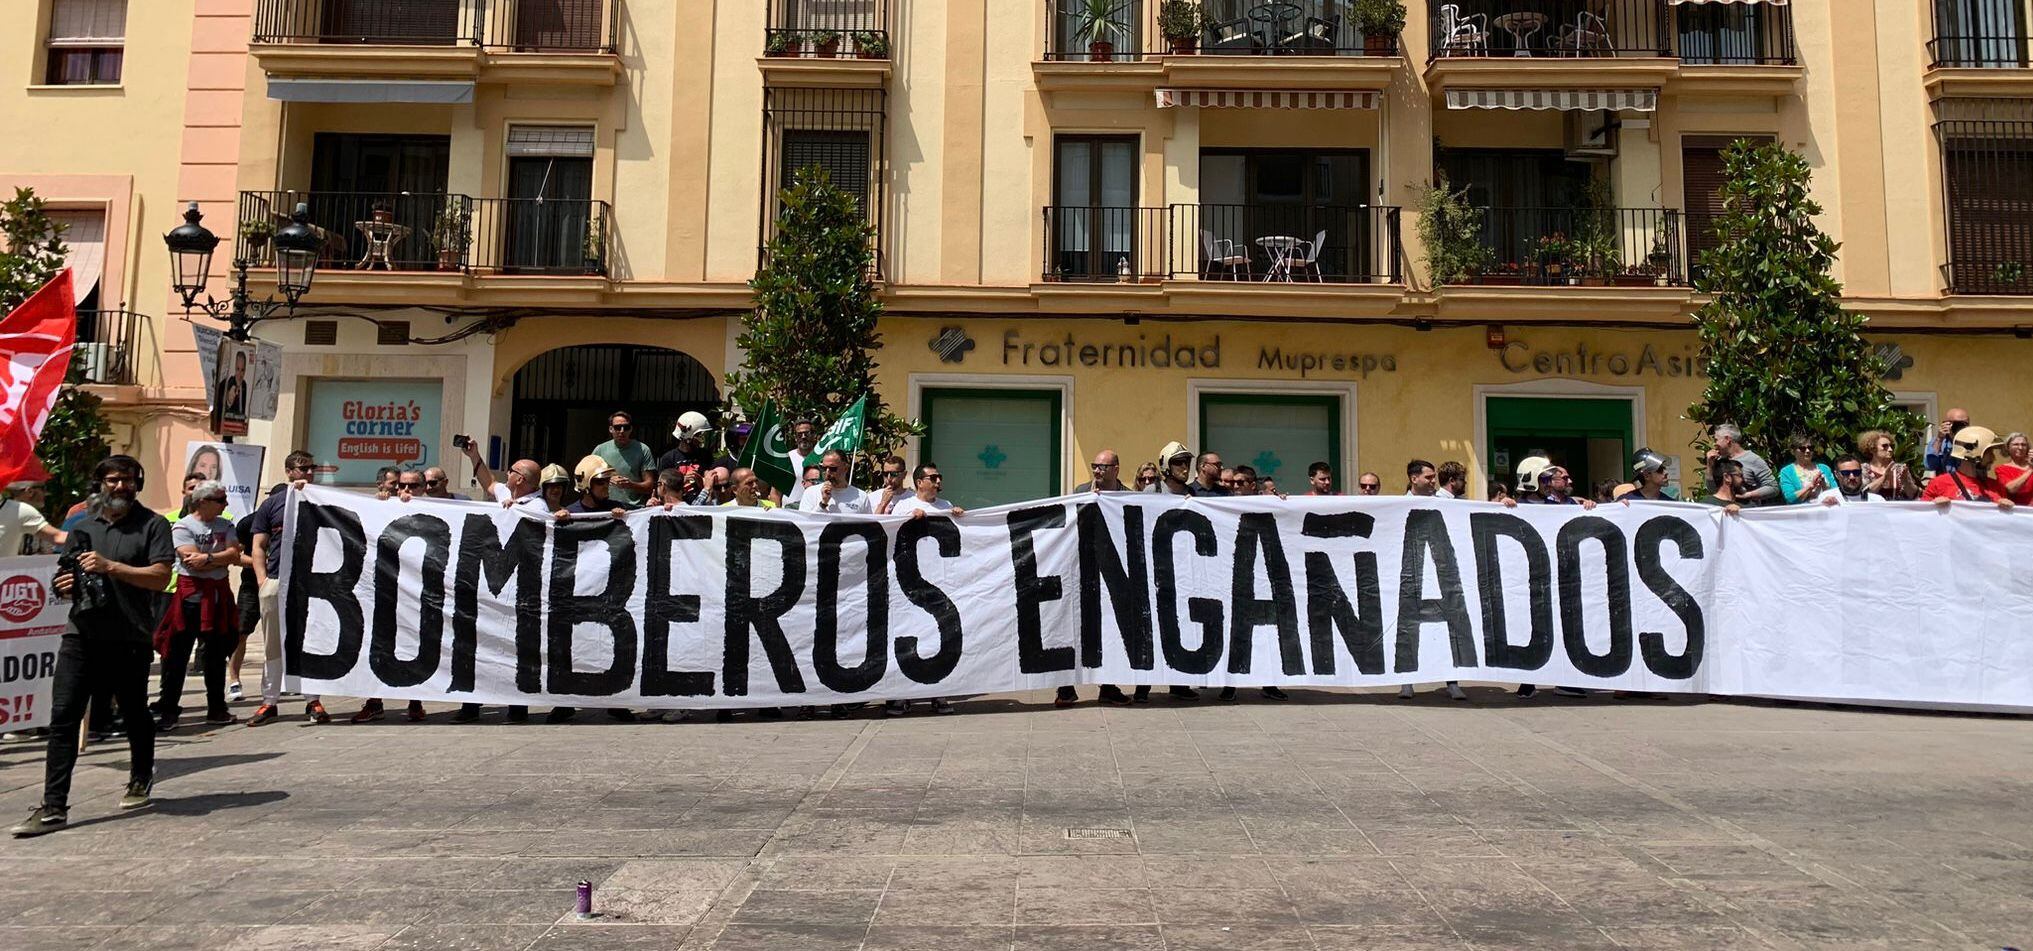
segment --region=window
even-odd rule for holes
[[[1325,461],[1331,467],[1338,485],[1345,479],[1341,461],[1342,397],[1333,395],[1207,394],[1200,396],[1200,444],[1204,451],[1218,452],[1225,466],[1247,465],[1255,469],[1260,479],[1276,479],[1281,491],[1296,495],[1307,491],[1307,469],[1314,462]]]
[[[1133,136],[1060,136],[1055,143],[1054,204],[1050,228],[1054,241],[1054,253],[1050,265],[1055,276],[1066,278],[1115,278],[1120,273],[1139,274],[1136,233],[1139,223],[1137,168],[1138,139]]]
[[[116,85],[121,81],[127,0],[52,0],[45,81],[48,85]]]
[[[1576,495],[1587,495],[1594,482],[1605,480],[1623,481],[1634,445],[1633,403],[1629,399],[1487,396],[1485,413],[1491,476],[1511,486],[1517,464],[1532,456],[1542,456],[1569,470]]]
[[[1683,139],[1682,172],[1684,205],[1686,209],[1687,255],[1691,275],[1698,281],[1704,272],[1700,264],[1700,255],[1718,246],[1719,240],[1715,233],[1716,222],[1723,212],[1721,190],[1725,180],[1722,154],[1729,144],[1741,139],[1757,142],[1771,142],[1770,136],[1748,136],[1694,137]]]
[[[978,389],[925,389],[922,394],[921,416],[926,428],[920,443],[918,463],[936,465],[943,477],[943,496],[959,507],[966,508],[1052,497],[1062,493],[1061,392],[1056,390]]]
[[[2033,100],[1949,100],[1936,103],[1942,120],[1935,126],[1941,142],[1948,237],[1947,280],[1951,294],[2033,294]]]
[[[874,230],[875,272],[878,277],[883,271],[881,235],[884,200],[884,145],[886,120],[886,93],[879,89],[769,87],[764,90],[764,179],[776,187],[764,188],[760,252],[765,254],[780,208],[780,189],[793,185],[799,171],[815,166],[825,170],[835,186],[855,196]]]

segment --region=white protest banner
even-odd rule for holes
[[[53,676],[60,640],[66,624],[69,602],[57,598],[52,583],[58,559],[52,556],[0,557],[0,730],[19,731],[49,724]]]
[[[1964,570],[2001,585],[2010,571],[1914,555],[1898,575],[1858,579],[1792,548],[1797,539],[1754,512],[1735,520],[1710,507],[1670,504],[1546,507],[1399,498],[1192,499],[1140,494],[1076,496],[974,512],[961,519],[844,517],[683,507],[561,523],[475,502],[379,502],[312,486],[292,502],[283,573],[283,616],[289,666],[310,693],[487,702],[656,707],[770,706],[1001,692],[1076,683],[1325,686],[1376,686],[1455,679],[1672,692],[1747,694],[2033,709],[2033,644],[2011,634],[2032,586],[1992,601],[1926,599],[1933,621],[1860,630],[1809,609],[1852,597],[1888,604]],[[1776,515],[1885,541],[1888,520],[1915,522],[1913,539],[1929,550],[1976,543],[1963,526],[1981,527],[1986,558],[2033,565],[2024,516],[1912,506],[1853,506]]]
[[[209,479],[220,481],[226,486],[228,502],[227,511],[236,519],[252,515],[263,496],[259,482],[266,447],[250,444],[191,441],[187,443],[185,473],[198,473]]]

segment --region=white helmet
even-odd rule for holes
[[[700,439],[710,430],[710,424],[706,416],[696,411],[688,411],[680,416],[672,433],[673,437],[681,441]]]
[[[1541,456],[1531,456],[1521,461],[1516,468],[1517,482],[1517,490],[1520,494],[1540,491],[1540,479],[1546,471],[1555,467],[1548,458]]]

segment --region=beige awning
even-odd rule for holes
[[[1634,89],[1446,89],[1447,109],[1561,110],[1566,111],[1655,111],[1658,90],[1650,88]]]
[[[1719,4],[1736,3],[1750,4],[1761,3],[1777,6],[1787,5],[1790,0],[1668,0],[1669,5],[1695,5],[1711,3]]]
[[[1293,91],[1178,89],[1158,88],[1156,92],[1157,105],[1161,108],[1195,107],[1208,108],[1327,109],[1378,109],[1379,94],[1373,91]]]

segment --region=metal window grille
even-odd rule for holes
[[[765,46],[771,55],[813,57],[824,55],[888,58],[890,41],[888,0],[769,0]]]
[[[883,268],[882,234],[886,177],[887,91],[877,89],[771,87],[765,89],[763,119],[764,137],[763,174],[764,188],[761,243],[766,247],[780,208],[779,189],[791,186],[798,171],[815,165],[826,170],[834,183],[856,197],[874,230],[877,275]]]
[[[1945,100],[1937,104],[1936,134],[1942,148],[1948,252],[1944,275],[1951,294],[2033,294],[2033,100]]]
[[[2029,29],[2023,0],[1934,0],[1934,36],[1928,45],[1934,66],[1962,68],[2026,68],[2029,64]]]

